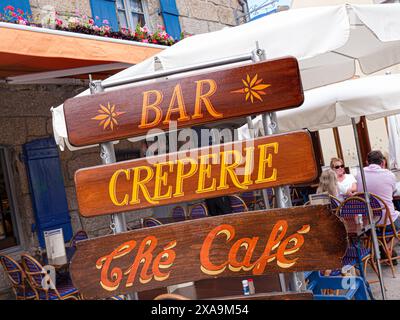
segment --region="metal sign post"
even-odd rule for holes
[[[262,121],[264,129],[264,135],[271,135],[279,133],[279,129],[276,116],[276,112],[272,112],[268,113],[262,114]],[[279,187],[274,188],[274,190],[278,208],[288,208],[292,207],[291,199],[290,197],[289,186]],[[291,278],[289,284],[289,288],[294,291],[300,291],[305,289],[304,273],[292,273]],[[252,53],[252,58],[254,62],[266,60],[266,55],[265,50],[259,48],[258,42],[256,42],[256,49]],[[285,292],[287,291],[285,278],[283,273],[279,275],[282,291]],[[267,190],[263,190],[264,202],[269,204]]]
[[[367,203],[368,213],[369,222],[371,226],[371,230],[373,246],[375,253],[375,257],[377,265],[380,285],[383,300],[386,300],[385,290],[382,273],[380,262],[379,263],[380,258],[380,254],[379,247],[372,210],[371,208],[369,194],[367,189],[365,177],[361,155],[361,151],[360,147],[359,138],[357,130],[355,118],[351,118],[354,134],[359,164],[360,171],[366,203]]]
[[[106,164],[115,163],[116,159],[114,147],[113,142],[100,143],[101,152],[100,150],[100,156],[102,160],[102,164]],[[121,233],[127,231],[127,227],[126,223],[125,214],[120,212],[119,214],[115,214],[111,215],[111,220],[110,227],[114,235],[115,234]],[[95,93],[105,92],[100,80],[94,81],[91,80],[89,85],[91,94],[97,94]],[[127,300],[139,300],[136,292],[127,295]]]

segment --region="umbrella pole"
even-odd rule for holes
[[[369,194],[367,189],[365,177],[362,160],[358,133],[357,131],[355,118],[351,118],[354,134],[359,164],[360,171],[363,187],[364,192],[368,210],[368,216],[371,229],[372,240],[375,253],[375,257],[377,265],[378,270],[378,274],[381,290],[383,300],[387,300],[386,299],[384,284],[382,274],[381,266],[379,262],[380,258],[380,254],[378,241],[371,207],[370,202]]]

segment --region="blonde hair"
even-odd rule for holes
[[[323,171],[320,177],[319,181],[319,185],[316,192],[319,193],[328,192],[328,194],[333,196],[337,196],[338,192],[337,187],[337,179],[336,174],[333,170],[329,169],[324,171]]]
[[[332,169],[334,168],[334,164],[337,162],[341,162],[344,166],[344,161],[342,159],[338,158],[334,158],[336,157],[332,158],[331,159],[330,164],[330,168]]]

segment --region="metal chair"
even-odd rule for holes
[[[0,257],[0,261],[7,275],[11,282],[13,291],[15,295],[17,300],[28,300],[36,298],[36,293],[32,288],[22,268],[19,263],[9,256],[1,254]]]
[[[242,199],[249,210],[256,210],[257,198],[256,194],[252,191],[248,191],[250,192],[245,192],[240,194],[240,198]]]
[[[335,196],[329,195],[331,202],[331,209],[335,212],[333,213],[337,214],[337,210],[341,204],[341,201],[337,198]]]
[[[378,241],[379,245],[383,250],[386,257],[379,260],[380,262],[389,263],[392,273],[393,277],[395,277],[395,271],[393,263],[393,260],[397,260],[400,259],[400,255],[393,256],[394,243],[395,239],[400,240],[400,235],[395,226],[391,216],[390,211],[387,205],[384,200],[375,194],[369,192],[370,198],[371,208],[375,217],[375,213],[385,218],[376,221],[376,228]],[[364,199],[365,199],[365,193],[358,193],[355,195]],[[391,230],[387,230],[389,225],[391,226]]]
[[[206,217],[208,216],[208,212],[207,208],[204,204],[200,203],[191,206],[190,211],[190,215],[191,219],[194,219]]]
[[[162,225],[162,223],[158,220],[154,218],[150,217],[148,217],[143,219],[143,227],[156,227],[154,226]]]
[[[186,216],[186,212],[184,208],[184,207],[177,205],[179,206],[176,206],[172,209],[171,214],[172,218],[176,219],[177,220],[185,220]]]
[[[248,211],[248,209],[244,201],[240,197],[235,195],[230,195],[232,196],[228,196],[231,208],[232,208],[232,213],[236,213]]]
[[[75,288],[70,280],[64,279],[64,281],[56,281],[55,289],[46,289],[42,287],[42,282],[45,277],[46,273],[41,264],[35,259],[29,255],[23,253],[21,256],[22,265],[27,276],[36,294],[36,298],[40,300],[64,300],[68,299],[79,300],[79,291]],[[51,279],[45,281],[50,285],[51,283]]]
[[[86,232],[87,231],[82,230],[78,230],[73,236],[70,241],[70,247],[75,247],[76,249],[76,242],[88,239],[89,238]]]
[[[364,198],[357,196],[353,196],[344,200],[337,209],[337,214],[343,221],[349,234],[355,230],[359,224],[367,225],[369,224],[367,203]],[[374,260],[372,257],[372,249],[370,236],[368,235],[363,238],[359,245],[353,243],[349,246],[343,259],[344,264],[354,265],[357,263],[357,259],[360,258],[362,263],[364,263],[364,269],[359,271],[366,273],[366,267],[369,262],[371,266],[377,275],[378,273]],[[382,216],[381,204],[375,199],[371,198],[371,207],[373,210],[374,221],[376,222],[380,220]]]

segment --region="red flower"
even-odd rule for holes
[[[13,6],[9,5],[5,7],[4,10],[7,10],[14,11],[15,9]]]
[[[24,11],[20,9],[17,9],[18,14],[20,15],[24,15]]]

